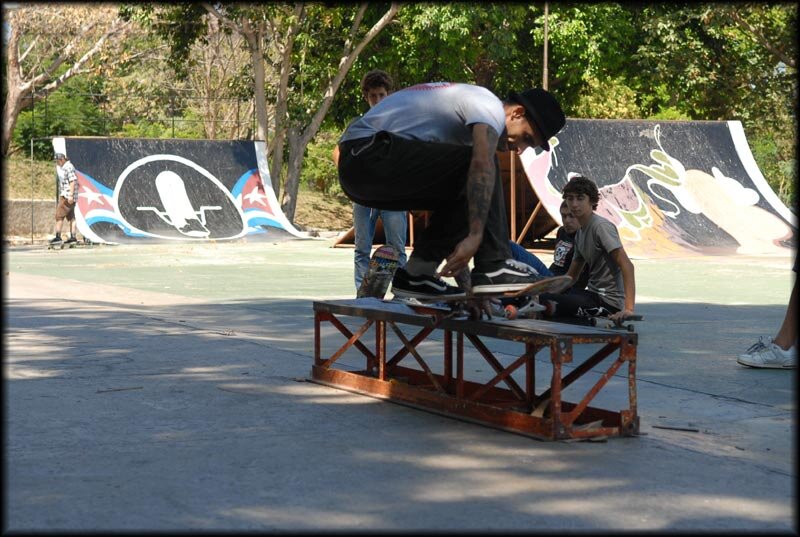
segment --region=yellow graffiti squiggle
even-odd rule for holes
[[[673,207],[675,210],[662,210],[663,214],[675,218],[681,211],[681,207],[672,201],[663,197],[653,190],[652,185],[660,185],[667,189],[675,195],[687,211],[695,213],[699,212],[691,195],[683,189],[686,171],[684,166],[665,151],[660,141],[660,125],[655,125],[654,134],[659,150],[654,149],[650,151],[651,158],[658,163],[647,166],[636,164],[629,167],[625,173],[628,178],[632,170],[637,170],[650,177],[646,184],[651,194]]]

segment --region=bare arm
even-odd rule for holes
[[[339,158],[340,154],[338,143],[334,148],[332,153],[332,157],[334,164],[338,167]]]
[[[621,321],[626,317],[633,314],[635,305],[635,281],[634,266],[622,246],[610,252],[611,256],[621,269],[625,296],[625,304],[623,310],[610,316],[612,320]]]
[[[586,262],[582,261],[578,262],[573,258],[571,263],[566,274],[572,278],[572,282],[575,283],[582,272]]]
[[[471,161],[467,179],[467,189],[469,228],[468,236],[461,241],[447,258],[446,263],[439,274],[443,276],[453,276],[466,267],[481,243],[497,175],[494,158],[498,140],[498,134],[488,125],[479,123],[472,126],[473,145]]]

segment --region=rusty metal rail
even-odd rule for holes
[[[453,319],[442,312],[427,309],[422,313],[404,305],[389,304],[373,299],[314,302],[315,326],[314,360],[310,380],[323,384],[542,439],[552,440],[635,435],[639,429],[635,381],[637,337],[635,332],[597,328],[545,321],[527,320],[494,322]],[[624,364],[627,364],[627,408],[616,410],[601,409],[589,405]],[[496,374],[486,382],[466,379],[464,344],[465,338]],[[480,338],[493,338],[519,342],[525,350],[506,366],[495,356]],[[603,372],[575,404],[561,398],[564,390],[596,368]],[[327,321],[347,339],[330,357],[323,358],[321,324]],[[548,349],[552,372],[548,389],[536,394],[536,354]],[[444,333],[442,353],[426,360],[418,348],[436,329]],[[355,371],[338,368],[337,361],[350,349],[357,349],[366,359],[364,370]],[[562,365],[574,361],[573,349],[579,345],[603,345],[565,375]],[[365,319],[354,333],[340,320],[342,316]],[[387,327],[400,342],[389,357]],[[374,326],[374,345],[365,344],[367,334]],[[409,356],[417,367],[400,365]],[[399,326],[416,331],[410,338]],[[518,370],[523,380],[517,381],[511,375]]]

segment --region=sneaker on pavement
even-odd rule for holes
[[[445,298],[466,296],[466,294],[462,289],[448,284],[443,280],[434,276],[419,275],[419,276],[409,274],[404,268],[398,268],[393,278],[391,292],[398,297],[425,298]]]
[[[758,348],[758,344],[753,345],[746,353],[741,354],[736,358],[739,364],[754,368],[764,368],[787,369],[796,368],[797,358],[797,346],[795,345],[786,350],[782,349],[771,341],[767,344]]]
[[[773,341],[771,337],[764,338],[763,336],[759,336],[759,340],[748,348],[743,354],[751,354],[761,350],[769,346]]]
[[[471,274],[472,292],[478,294],[513,291],[519,291],[543,278],[534,268],[524,263],[512,259],[508,259],[485,272],[474,269]]]

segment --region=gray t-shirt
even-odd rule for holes
[[[616,226],[604,217],[594,214],[586,226],[579,229],[575,238],[575,251],[573,262],[585,262],[590,268],[590,273],[587,289],[600,295],[605,302],[620,309],[624,309],[624,287],[621,269],[609,253],[622,246]]]
[[[477,123],[488,124],[499,136],[505,128],[505,115],[502,101],[487,89],[479,86],[457,83],[426,83],[403,89],[388,96],[375,105],[363,116],[352,122],[341,137],[340,142],[369,137],[379,131],[387,131],[406,139],[471,146],[472,136],[470,125]]]

